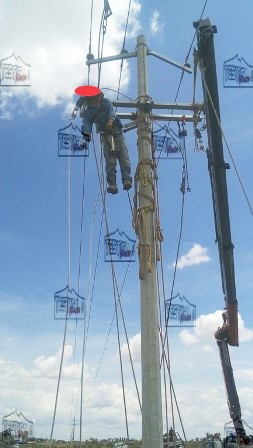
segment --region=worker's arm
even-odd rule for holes
[[[83,105],[85,101],[85,98],[84,97],[80,97],[77,101],[75,106],[70,117],[71,120],[75,119],[77,115],[78,111]]]
[[[90,113],[89,107],[87,107],[84,111],[82,115],[83,125],[82,123],[81,130],[85,140],[88,142],[91,141],[91,137],[93,122],[94,122],[92,117]]]

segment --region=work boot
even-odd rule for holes
[[[127,179],[123,181],[123,190],[128,190],[132,188],[132,184],[131,180]]]
[[[118,188],[116,184],[111,184],[113,185],[109,185],[107,188],[107,192],[113,194],[117,194],[118,192]]]

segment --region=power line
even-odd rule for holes
[[[125,48],[126,36],[128,25],[130,11],[131,5],[131,0],[129,0],[128,9],[127,17],[126,22],[125,28],[123,41],[121,53],[122,53],[126,52]],[[119,96],[119,92],[121,83],[122,72],[123,70],[123,58],[121,61],[120,70],[118,86],[117,97],[117,100]]]

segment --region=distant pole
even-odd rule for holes
[[[162,448],[163,442],[162,425],[163,427],[162,416],[161,383],[160,374],[160,356],[158,326],[157,291],[154,234],[154,208],[152,180],[151,133],[151,123],[148,92],[147,59],[147,47],[144,36],[142,35],[137,37],[137,66],[138,88],[139,111],[138,116],[138,166],[139,188],[138,192],[139,202],[138,227],[139,237],[140,285],[141,315],[141,346],[142,368],[142,409],[143,415],[142,422],[142,448]]]

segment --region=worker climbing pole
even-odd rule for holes
[[[119,161],[123,190],[128,190],[132,188],[131,167],[125,140],[122,130],[123,126],[120,120],[116,115],[114,108],[110,100],[104,97],[103,93],[98,87],[92,86],[80,86],[74,91],[80,96],[72,113],[72,120],[76,117],[79,108],[83,123],[81,129],[84,140],[84,145],[91,141],[92,129],[93,123],[95,123],[97,131],[100,135],[106,164],[106,177],[108,185],[107,192],[113,194],[118,194],[118,189],[116,175],[116,168],[117,160]]]

